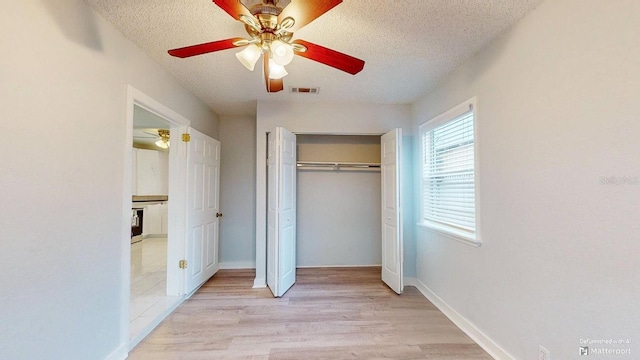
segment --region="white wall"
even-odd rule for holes
[[[640,316],[640,223],[637,218],[640,213],[640,145],[640,111],[638,105],[640,90],[640,2],[633,0],[601,1],[555,0],[545,2],[512,29],[474,57],[413,106],[414,130],[421,123],[476,95],[478,110],[482,248],[474,248],[422,230],[417,231],[417,278],[461,316],[517,359],[536,359],[539,343],[550,350],[553,359],[578,358],[579,339],[631,339],[634,353],[630,356],[615,356],[620,359],[637,358]],[[633,184],[602,185],[602,177],[628,177]]]
[[[257,110],[256,139],[256,273],[255,286],[264,286],[266,279],[266,134],[277,126],[282,126],[295,133],[377,134],[385,133],[396,127],[403,128],[404,134],[403,142],[411,144],[411,126],[410,107],[406,105],[377,105],[271,102],[259,101]],[[414,253],[412,240],[413,226],[405,227],[405,255]],[[408,275],[413,273],[413,259],[411,254],[405,257],[405,271]],[[407,199],[411,197],[410,179],[405,178],[407,183],[403,189]],[[409,216],[405,216],[405,225],[407,220]],[[404,213],[409,214],[410,210]],[[409,152],[404,153],[409,156]]]
[[[90,359],[121,358],[126,352],[126,334],[121,334],[121,319],[128,317],[120,307],[124,289],[121,284],[123,264],[123,217],[124,183],[125,149],[130,145],[125,143],[127,84],[131,85],[191,120],[193,127],[217,138],[217,116],[169,75],[79,0],[41,1],[3,1],[0,6],[0,43],[5,51],[0,58],[0,97],[2,105],[0,153],[0,260],[3,270],[0,275],[0,359]]]
[[[222,116],[220,120],[221,162],[221,181],[220,208],[223,214],[220,224],[220,262],[222,268],[255,268],[255,171],[256,121],[255,117],[244,117]]]
[[[340,170],[298,170],[297,175],[297,267],[320,266],[357,266],[381,264],[381,181],[380,172],[371,172]]]

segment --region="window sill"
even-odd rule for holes
[[[450,229],[434,224],[430,223],[423,222],[416,225],[420,228],[427,230],[434,233],[451,239],[473,247],[479,247],[483,244],[478,238],[467,235],[467,234],[455,232]]]

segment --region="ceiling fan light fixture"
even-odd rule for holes
[[[160,139],[155,142],[155,145],[163,149],[165,149],[169,148],[170,144],[169,141],[166,141],[166,142],[162,139]]]
[[[168,50],[169,55],[180,58],[186,58],[244,46],[248,47],[236,53],[236,57],[248,70],[253,71],[256,63],[262,56],[263,64],[262,78],[266,84],[267,93],[274,93],[284,90],[282,78],[287,75],[286,66],[292,62],[294,54],[354,75],[360,72],[364,67],[364,61],[349,55],[299,39],[293,40],[295,32],[312,21],[341,3],[344,0],[319,0],[313,1],[297,0],[212,0],[216,5],[232,17],[242,23],[250,38],[237,37]]]
[[[284,66],[280,65],[270,58],[269,61],[269,73],[268,77],[271,79],[280,79],[287,75],[288,75],[288,73],[285,68]]]
[[[274,40],[271,45],[271,52],[274,60],[278,65],[285,66],[290,64],[293,59],[294,55],[293,49],[291,45],[280,40]]]
[[[253,71],[256,63],[260,57],[262,53],[261,48],[256,45],[252,45],[248,45],[245,49],[235,54],[238,59],[248,70]]]
[[[155,143],[155,145],[163,149],[165,149],[169,148],[170,144],[170,131],[166,129],[158,129],[158,134],[159,138]]]

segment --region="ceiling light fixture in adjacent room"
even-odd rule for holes
[[[155,145],[163,149],[168,149],[170,145],[170,134],[169,130],[165,129],[158,129],[158,134],[160,138],[155,142]]]

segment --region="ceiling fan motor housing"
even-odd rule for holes
[[[263,31],[272,33],[275,32],[278,26],[278,19],[277,15],[272,14],[268,13],[256,13],[258,14],[254,14],[258,19],[261,25],[262,25]]]
[[[246,7],[254,16],[258,14],[271,14],[276,16],[280,15],[282,11],[292,0],[240,0],[240,3]]]

